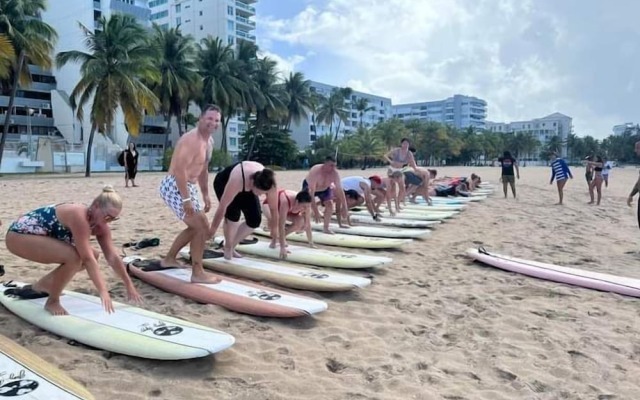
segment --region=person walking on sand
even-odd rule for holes
[[[208,190],[208,166],[212,153],[214,142],[211,134],[220,126],[221,118],[221,111],[219,107],[214,105],[209,105],[204,108],[199,118],[197,126],[178,139],[172,156],[168,173],[162,181],[159,189],[161,197],[177,218],[185,224],[186,228],[178,234],[164,258],[160,262],[161,267],[168,267],[183,266],[176,259],[179,251],[189,243],[192,263],[192,270],[191,283],[217,283],[221,280],[205,272],[202,263],[205,244],[208,237],[209,229],[206,213],[210,210],[211,204]],[[200,187],[204,203],[204,210],[198,198],[197,183]]]
[[[129,187],[129,179],[131,182],[133,187],[139,186],[135,184],[135,178],[137,174],[138,169],[138,165],[139,153],[136,148],[136,145],[132,142],[130,142],[127,149],[124,153],[125,180],[125,187]]]
[[[336,163],[334,157],[326,156],[324,163],[312,166],[302,184],[302,190],[307,190],[312,196],[316,197],[321,201],[324,208],[324,233],[333,234],[329,227],[334,208],[334,201],[336,194],[341,206],[342,213],[337,216],[339,226],[343,228],[342,218],[348,221],[348,210],[346,198],[342,186],[340,176],[336,168]],[[320,217],[317,204],[313,200],[311,206],[316,224],[320,222]]]
[[[68,315],[61,302],[61,293],[78,272],[86,270],[97,291],[106,312],[110,313],[114,312],[112,301],[98,262],[99,252],[92,247],[91,236],[95,237],[108,263],[123,282],[130,301],[141,302],[141,298],[127,273],[124,265],[113,243],[109,224],[118,219],[122,209],[122,199],[111,186],[105,186],[102,191],[89,206],[76,203],[62,203],[40,207],[21,216],[9,226],[5,239],[6,248],[13,254],[27,260],[44,264],[59,264],[59,266],[32,285],[7,289],[5,293],[25,299],[47,298],[44,308],[53,315]]]
[[[556,180],[559,199],[559,201],[556,205],[563,205],[563,190],[568,178],[574,179],[569,168],[566,163],[563,159],[557,157],[557,152],[553,152],[551,156],[551,165],[552,173],[550,183],[551,185],[555,179]]]
[[[594,161],[588,161],[587,164],[591,166],[593,170],[593,179],[589,186],[590,202],[587,204],[594,204],[594,190],[597,191],[597,205],[600,205],[602,194],[602,184],[603,182],[602,171],[604,167],[604,163],[602,157],[596,156]]]
[[[501,173],[501,179],[503,186],[504,198],[507,199],[507,189],[510,185],[513,194],[513,198],[516,198],[516,190],[515,185],[516,177],[519,181],[519,169],[517,160],[513,157],[509,151],[504,151],[503,156],[498,159],[501,165],[502,172]]]
[[[242,161],[227,167],[216,174],[213,184],[214,190],[219,203],[209,230],[209,237],[214,236],[224,218],[223,232],[224,236],[224,259],[241,258],[240,254],[235,251],[236,246],[254,230],[260,226],[262,215],[259,197],[265,193],[272,217],[270,232],[277,232],[279,219],[277,186],[274,172],[257,162],[249,161]],[[280,257],[286,256],[286,246],[281,246]],[[241,212],[244,216],[245,221],[239,223]]]

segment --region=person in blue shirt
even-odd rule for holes
[[[557,157],[557,152],[553,152],[551,155],[551,165],[552,173],[550,183],[551,185],[555,179],[556,180],[559,198],[557,205],[563,205],[563,190],[568,178],[574,179],[569,168],[566,163],[563,159]]]

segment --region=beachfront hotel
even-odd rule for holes
[[[547,116],[530,120],[509,122],[507,123],[486,121],[485,129],[489,131],[507,134],[512,134],[521,132],[526,133],[531,133],[540,143],[539,151],[541,151],[548,142],[555,136],[559,136],[563,145],[561,151],[562,158],[567,156],[567,143],[569,134],[573,133],[572,117],[557,112]],[[539,161],[540,157],[539,153],[530,155],[533,161]]]
[[[393,105],[393,117],[403,120],[411,120],[434,121],[449,125],[459,129],[471,127],[478,129],[484,129],[487,112],[487,101],[474,97],[457,94],[444,100]]]
[[[83,123],[77,120],[71,106],[69,95],[80,79],[80,64],[69,63],[62,68],[45,71],[30,65],[34,83],[26,88],[19,88],[14,104],[4,158],[1,168],[2,172],[34,172],[37,168],[56,171],[83,170],[85,148],[91,128],[87,117]],[[190,34],[198,41],[209,35],[220,37],[233,46],[243,40],[255,42],[254,0],[65,0],[48,2],[48,8],[40,17],[57,31],[59,37],[54,50],[55,54],[64,51],[75,50],[86,51],[79,23],[91,30],[100,30],[99,17],[108,17],[115,13],[123,13],[131,15],[149,29],[155,23],[166,28],[179,26],[183,34]],[[114,155],[132,139],[141,150],[140,169],[159,169],[164,150],[166,119],[160,115],[145,117],[140,135],[136,138],[130,138],[125,128],[123,114],[118,110],[112,129],[105,135],[95,135],[93,147],[92,170],[103,171],[118,167]],[[237,154],[239,138],[246,128],[242,122],[235,118],[230,121],[228,128],[228,149],[232,155]],[[45,163],[35,160],[36,156],[43,137],[49,137],[57,150],[48,150],[54,154]],[[0,118],[6,115],[10,93],[0,93]],[[173,118],[170,141],[174,143],[178,137],[177,123]],[[221,133],[217,132],[216,143],[220,143]]]
[[[296,143],[299,149],[303,149],[315,142],[318,137],[329,134],[331,129],[331,134],[335,137],[338,130],[338,139],[356,131],[359,126],[361,121],[360,114],[356,107],[357,102],[361,99],[366,99],[368,108],[362,115],[362,123],[363,127],[370,128],[376,124],[392,117],[392,102],[390,98],[375,95],[357,91],[353,91],[350,97],[345,100],[345,110],[348,116],[346,121],[342,121],[338,124],[337,117],[333,124],[317,121],[316,116],[313,112],[309,111],[297,122],[294,121],[291,126],[291,137]],[[310,91],[328,98],[332,91],[339,87],[315,81],[310,81]]]

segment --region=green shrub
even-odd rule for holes
[[[171,147],[166,149],[165,150],[163,155],[162,166],[162,170],[166,172],[167,171],[169,170],[170,165],[173,152],[173,148]]]
[[[226,153],[219,149],[213,149],[211,156],[211,159],[209,165],[209,171],[219,168],[224,168],[232,164],[232,158],[230,154]]]

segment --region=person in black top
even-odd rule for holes
[[[596,156],[595,161],[587,160],[587,168],[591,167],[593,171],[593,179],[589,182],[589,186],[590,202],[587,204],[594,204],[594,188],[597,193],[597,205],[600,205],[602,194],[602,186],[603,180],[602,171],[604,167],[604,163],[601,156]]]
[[[125,179],[125,187],[127,187],[130,179],[133,187],[139,186],[135,184],[135,178],[137,174],[137,171],[139,154],[134,143],[130,142],[127,149],[125,150],[124,155]]]
[[[501,180],[503,184],[504,197],[507,198],[507,186],[510,185],[514,199],[516,197],[516,193],[515,182],[516,178],[519,179],[519,169],[518,164],[516,159],[512,157],[511,153],[508,151],[504,151],[503,157],[501,157],[497,160],[500,162],[502,170],[501,176]],[[515,174],[513,173],[515,168]]]

